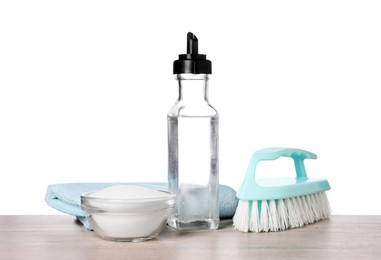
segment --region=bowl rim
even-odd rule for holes
[[[100,198],[95,196],[91,196],[91,194],[99,190],[93,190],[91,191],[83,192],[81,195],[81,200],[86,199],[86,200],[90,200],[102,202],[115,203],[124,203],[129,202],[131,203],[156,202],[175,199],[176,195],[176,194],[173,193],[168,191],[162,190],[156,190],[165,193],[170,196],[156,197],[136,198]]]

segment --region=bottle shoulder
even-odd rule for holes
[[[209,117],[218,117],[218,111],[210,104],[206,102],[198,104],[191,104],[193,105],[186,104],[180,101],[177,101],[172,107],[168,113],[168,116],[175,116],[173,117],[182,116]]]

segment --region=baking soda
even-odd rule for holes
[[[90,196],[94,198],[111,199],[139,199],[160,198],[170,198],[171,196],[170,194],[160,191],[140,186],[130,185],[115,185],[93,192]]]
[[[137,242],[146,240],[157,236],[163,228],[167,222],[167,219],[172,209],[174,201],[173,194],[140,186],[128,185],[115,185],[91,193],[88,197],[92,199],[88,211],[88,219],[95,232],[100,236],[105,239],[120,241],[130,241]]]

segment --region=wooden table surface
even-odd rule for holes
[[[381,259],[381,216],[333,216],[329,219],[300,228],[281,232],[264,233],[258,234],[237,232],[231,226],[231,220],[223,220],[218,231],[179,233],[167,227],[156,239],[140,243],[114,242],[103,240],[93,232],[86,230],[70,216],[13,216],[1,215],[0,220],[0,259],[161,259],[261,259]]]

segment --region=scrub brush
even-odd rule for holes
[[[239,198],[239,203],[233,218],[233,225],[235,229],[244,232],[264,232],[285,230],[291,228],[297,228],[317,221],[323,219],[329,218],[331,212],[328,199],[324,191],[331,189],[328,181],[323,179],[312,179],[307,177],[304,165],[304,159],[317,159],[316,154],[301,149],[285,148],[267,148],[258,151],[253,154],[250,161],[245,178],[236,196]],[[290,177],[255,180],[255,172],[257,163],[264,160],[275,160],[282,156],[285,157],[291,157],[294,161],[296,173],[296,178]]]

